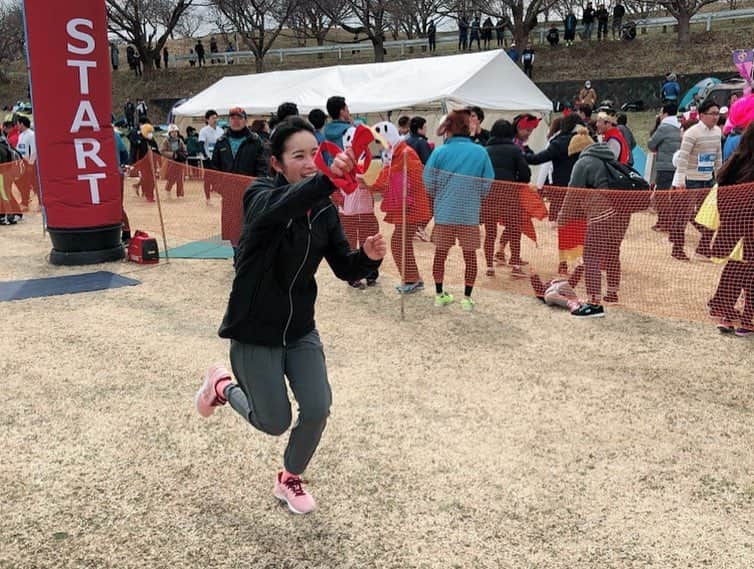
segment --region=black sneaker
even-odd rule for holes
[[[351,287],[357,289],[362,290],[366,288],[363,282],[364,281],[358,280],[360,281],[349,281],[348,284]]]
[[[593,318],[604,317],[605,313],[604,307],[600,305],[588,303],[585,303],[575,310],[571,312],[571,315],[580,318]]]
[[[368,278],[367,280],[366,278],[366,283],[367,287],[373,287],[377,285],[377,279],[375,278]]]

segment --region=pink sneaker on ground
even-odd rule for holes
[[[203,384],[196,393],[195,398],[195,405],[198,412],[202,417],[210,417],[214,412],[216,407],[225,404],[226,400],[218,396],[216,392],[216,387],[219,382],[225,380],[229,381],[232,377],[230,373],[225,367],[216,364],[209,367],[204,377]]]
[[[316,504],[312,496],[302,488],[304,481],[298,476],[291,476],[283,482],[282,479],[283,472],[282,471],[277,474],[273,492],[276,498],[287,503],[288,509],[295,514],[305,514],[311,512],[316,508]]]

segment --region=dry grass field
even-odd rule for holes
[[[358,292],[337,281],[324,265],[319,274],[318,326],[324,340],[334,397],[331,420],[307,476],[320,508],[308,517],[292,516],[272,498],[271,487],[285,441],[255,432],[226,407],[206,421],[193,411],[192,396],[208,363],[227,360],[228,344],[216,336],[232,277],[230,261],[173,260],[150,268],[122,262],[98,267],[59,268],[48,265],[49,240],[43,236],[38,214],[16,226],[0,228],[0,281],[106,269],[139,279],[139,287],[3,303],[3,443],[0,447],[0,565],[3,569],[52,568],[520,568],[695,567],[742,568],[754,566],[754,403],[753,354],[750,341],[720,336],[710,325],[610,308],[607,319],[577,322],[565,312],[546,308],[533,298],[490,285],[477,290],[478,310],[466,314],[456,305],[436,310],[429,291],[406,298],[406,321],[400,320],[390,260],[378,288]],[[644,262],[668,265],[666,261],[629,256],[631,276]],[[139,209],[131,203],[132,218],[139,222]]]

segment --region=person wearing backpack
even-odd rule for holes
[[[603,317],[605,312],[602,302],[618,303],[618,292],[621,276],[620,248],[630,221],[630,214],[615,207],[609,192],[601,191],[617,187],[617,183],[609,168],[615,161],[613,150],[605,143],[593,143],[587,133],[582,130],[572,138],[570,146],[583,148],[574,166],[566,196],[558,218],[558,225],[563,226],[586,215],[587,223],[583,255],[588,301],[571,314],[577,317],[584,318]],[[607,275],[607,294],[602,298],[601,272],[604,268]]]

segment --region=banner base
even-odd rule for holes
[[[54,265],[66,266],[98,264],[108,262],[121,261],[125,256],[124,246],[120,245],[118,247],[110,249],[94,251],[68,252],[63,252],[52,249],[50,253],[50,263]]]
[[[92,228],[68,229],[47,228],[53,247],[50,254],[50,263],[54,265],[86,265],[123,260],[125,253],[121,241],[122,227],[120,223],[116,225]]]

